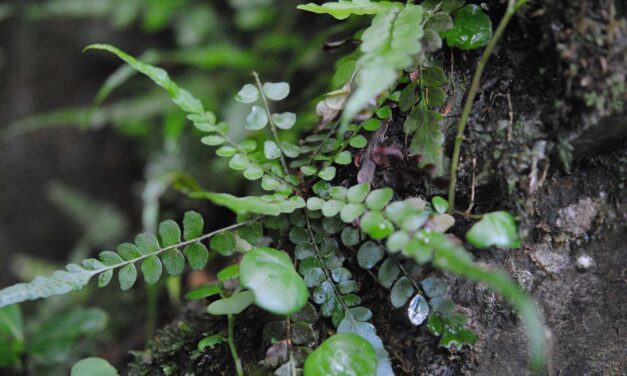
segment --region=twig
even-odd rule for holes
[[[474,100],[478,91],[481,77],[486,64],[496,45],[514,14],[525,4],[527,0],[509,0],[507,9],[496,30],[478,62],[464,106],[462,113],[455,140],[453,154],[451,162],[451,177],[448,198],[449,206],[448,210],[449,214],[453,213],[455,201],[455,194],[457,178],[457,172],[461,148],[464,137],[464,131],[468,121]]]
[[[235,316],[229,313],[228,318],[227,335],[227,339],[230,351],[236,367],[236,372],[238,376],[243,376],[244,374],[243,368],[241,360],[238,355],[236,347],[234,340],[234,326]]]
[[[267,99],[263,91],[263,88],[257,72],[253,70],[252,74],[255,79],[257,86],[261,96],[268,119],[270,126],[271,130],[278,148],[280,148],[280,143],[277,130],[268,104]],[[285,175],[289,175],[289,171],[284,157],[281,150],[280,157],[281,162]]]

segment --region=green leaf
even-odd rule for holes
[[[239,277],[240,272],[240,268],[239,264],[233,264],[235,265],[230,265],[224,268],[217,273],[217,277],[220,282],[223,282],[229,279],[231,279]]]
[[[495,246],[501,248],[518,248],[522,245],[518,235],[516,221],[510,213],[503,211],[498,211],[483,215],[482,219],[473,225],[466,235],[466,239],[477,248],[486,248],[491,246]]]
[[[336,168],[332,166],[328,166],[319,171],[317,176],[326,181],[332,181],[336,174]]]
[[[307,203],[299,196],[293,196],[287,199],[283,196],[266,195],[262,196],[257,196],[237,197],[229,194],[208,192],[203,192],[194,196],[197,198],[203,198],[211,201],[218,205],[224,206],[239,214],[251,213],[276,216],[285,213],[290,213],[297,209],[305,207]]]
[[[202,143],[209,146],[217,146],[223,144],[226,140],[225,138],[219,135],[210,135],[201,138],[201,143]]]
[[[268,117],[266,111],[261,107],[257,106],[253,106],[250,113],[246,118],[246,129],[256,131],[254,130],[259,130],[264,128],[268,123]]]
[[[181,88],[172,81],[166,71],[164,70],[139,61],[118,48],[104,44],[94,44],[85,48],[85,50],[95,49],[108,51],[114,54],[123,60],[139,72],[147,76],[157,84],[167,90],[174,103],[186,112],[200,114],[205,112],[201,102],[190,94],[189,92]]]
[[[426,103],[428,108],[434,108],[443,106],[446,102],[446,92],[442,88],[438,87],[434,87],[426,90]]]
[[[295,158],[299,156],[301,152],[301,148],[297,145],[295,145],[285,141],[281,141],[280,145],[281,149],[282,150],[284,155],[290,158]]]
[[[153,284],[157,282],[161,276],[162,272],[162,264],[159,258],[155,255],[146,258],[142,263],[141,268],[144,278],[145,282],[149,284]]]
[[[305,176],[310,176],[314,175],[318,171],[315,167],[311,166],[302,166],[301,165],[300,170]]]
[[[198,342],[197,347],[198,351],[204,351],[208,346],[211,350],[212,349],[218,344],[225,342],[227,340],[221,335],[212,335],[204,338]]]
[[[415,81],[409,83],[402,91],[400,95],[399,102],[399,107],[403,113],[404,112],[409,111],[415,104],[418,100],[419,96],[417,92],[417,88],[420,82],[419,81]]]
[[[400,270],[396,262],[392,258],[388,258],[382,264],[378,271],[378,277],[379,283],[383,286],[390,289],[400,274]]]
[[[440,278],[434,277],[429,277],[419,282],[424,291],[427,296],[431,298],[440,297],[444,295],[447,289],[447,285]]]
[[[410,147],[412,154],[421,156],[419,167],[422,168],[429,164],[433,164],[436,168],[435,175],[441,175],[443,170],[443,148],[444,136],[440,128],[439,121],[443,118],[439,113],[422,109],[417,106],[410,114],[405,123],[405,129],[408,134],[408,123],[415,122],[417,128]]]
[[[102,272],[98,277],[98,287],[103,288],[101,287],[106,287],[110,282],[113,276],[113,271],[112,269]]]
[[[370,191],[370,187],[369,183],[363,183],[355,185],[349,188],[347,192],[347,199],[349,202],[359,204],[363,202]]]
[[[37,277],[32,281],[28,283],[20,283],[0,290],[0,307],[2,307],[27,300],[32,300],[51,296],[64,294],[73,291],[77,291],[83,288],[97,272],[88,270],[76,264],[70,264],[66,266],[66,270],[55,271],[52,275],[44,277]]]
[[[273,191],[277,189],[281,186],[281,184],[278,180],[273,177],[269,175],[264,175],[262,178],[261,185],[263,189],[269,191]]]
[[[353,137],[349,140],[349,144],[351,147],[358,148],[362,148],[366,146],[367,144],[367,140],[364,136],[360,135],[358,135]]]
[[[237,153],[237,149],[231,146],[223,146],[216,150],[216,154],[221,157],[230,157]]]
[[[377,356],[374,349],[368,341],[362,337],[358,335],[350,333],[340,333],[332,336],[326,340],[314,351],[306,358],[304,366],[304,376],[345,376],[349,375],[370,376],[375,376],[377,373]]]
[[[487,45],[492,36],[492,26],[490,18],[484,13],[480,6],[474,4],[470,4],[465,6],[456,12],[454,18],[454,27],[446,33],[447,43],[449,47],[455,47],[464,50],[469,50],[483,47]]]
[[[248,224],[244,225],[238,229],[238,233],[239,237],[243,239],[252,244],[254,244],[258,242],[262,239],[263,235],[263,226],[258,222],[248,223]]]
[[[351,223],[361,216],[365,211],[365,207],[360,204],[349,203],[344,206],[341,210],[340,215],[341,220],[346,223]]]
[[[380,120],[375,118],[371,118],[362,123],[362,128],[365,130],[370,132],[375,131],[381,127],[381,122]]]
[[[376,330],[372,324],[365,322],[358,321],[355,317],[348,316],[341,321],[342,322],[338,325],[337,332],[340,333],[351,333],[356,334],[367,340],[375,351],[377,359],[377,368],[376,375],[394,375],[389,357],[389,355],[383,345],[382,340],[376,335]]]
[[[352,161],[352,155],[350,151],[342,151],[342,152],[338,154],[334,160],[335,163],[341,165],[347,165],[351,163]]]
[[[431,67],[426,67],[422,69],[421,74],[421,85],[427,88],[438,87],[444,85],[447,81],[446,75],[442,69],[438,66]]]
[[[399,70],[406,68],[412,64],[414,56],[421,51],[420,39],[423,35],[422,22],[422,6],[408,4],[403,7],[395,4],[375,16],[370,27],[363,32],[360,49],[364,55],[359,59],[358,64],[361,68],[360,72],[356,79],[358,86],[346,103],[342,116],[342,129],[346,129],[352,118],[362,110],[381,93],[391,88],[398,78]]]
[[[244,291],[233,294],[231,297],[221,299],[213,302],[207,307],[207,312],[212,315],[236,315],[242,312],[254,302],[254,294],[250,291]]]
[[[326,217],[333,217],[337,215],[342,210],[345,205],[346,204],[342,201],[334,199],[325,202],[322,206],[322,214]]]
[[[414,289],[410,281],[407,277],[401,277],[394,285],[391,291],[391,302],[394,307],[397,308],[404,306],[407,301],[414,293]]]
[[[278,101],[282,100],[288,96],[290,91],[290,87],[288,83],[284,82],[272,83],[267,82],[263,84],[263,91],[266,97],[271,100]]]
[[[259,94],[257,87],[251,84],[245,84],[238,93],[235,98],[238,102],[245,103],[252,103],[258,100]]]
[[[372,239],[377,240],[382,239],[392,234],[394,230],[393,224],[388,220],[384,218],[381,212],[375,211],[368,211],[361,219],[360,224],[360,228],[372,238]]]
[[[347,246],[353,246],[359,243],[360,239],[360,230],[356,228],[351,227],[347,227],[342,231],[341,236],[342,243]]]
[[[243,174],[243,175],[246,179],[253,180],[257,180],[263,177],[264,173],[263,169],[258,165],[256,165],[250,164],[245,170]]]
[[[384,249],[379,245],[371,241],[367,241],[359,249],[357,256],[357,260],[360,267],[364,269],[370,269],[374,267],[377,263],[381,261],[385,254]]]
[[[385,105],[376,110],[376,112],[375,113],[378,118],[383,119],[387,119],[391,117],[392,116],[392,112],[391,108],[387,105]]]
[[[448,209],[448,202],[443,198],[439,196],[436,196],[432,198],[432,204],[436,212],[441,214],[446,212]]]
[[[153,234],[147,233],[143,233],[139,234],[135,237],[135,243],[140,252],[144,255],[151,254],[156,252],[161,248],[157,239]]]
[[[175,221],[171,220],[167,220],[159,224],[159,233],[161,240],[162,247],[166,247],[174,245],[180,242],[181,236],[181,231],[178,225]]]
[[[409,235],[404,231],[397,231],[390,235],[386,242],[387,249],[391,252],[397,252],[401,250],[410,240]]]
[[[290,258],[285,252],[265,247],[255,249],[245,254],[240,263],[240,282],[242,286],[251,290],[254,294],[254,300],[256,305],[274,314],[288,316],[300,310],[308,300],[308,291],[304,281],[296,271]]]
[[[264,153],[265,157],[269,160],[279,159],[281,155],[281,151],[275,142],[270,140],[266,140],[264,143]]]
[[[312,3],[297,6],[298,9],[320,14],[328,14],[337,19],[342,20],[347,18],[351,15],[368,15],[380,13],[392,5],[391,3],[386,1],[378,2],[372,2],[368,0],[341,0],[338,2],[329,2],[319,5]]]
[[[216,251],[224,256],[229,256],[233,254],[236,250],[236,240],[234,235],[231,231],[227,231],[218,234],[211,238],[210,243],[210,248]]]
[[[185,264],[185,259],[182,253],[177,249],[171,249],[173,250],[165,251],[162,255],[161,259],[169,275],[179,275],[183,272]]]
[[[380,211],[389,203],[392,198],[394,193],[391,188],[381,188],[383,189],[378,189],[371,192],[368,196],[366,200],[366,204],[369,209],[374,210]]]
[[[117,370],[109,364],[106,360],[99,358],[94,357],[90,357],[81,360],[74,364],[71,370],[71,376],[118,376]]]
[[[248,158],[244,155],[240,153],[235,153],[229,162],[229,167],[235,170],[242,171],[240,170],[245,170],[249,165],[250,164]]]
[[[203,234],[204,228],[204,221],[201,215],[194,211],[189,211],[185,213],[183,221],[184,235],[184,240],[191,240],[199,237]]]
[[[117,249],[118,254],[125,260],[128,261],[137,258],[141,256],[141,253],[135,244],[129,243],[123,243],[118,246]]]
[[[326,201],[315,196],[313,197],[308,198],[307,203],[307,209],[312,210],[320,210]]]
[[[278,128],[288,130],[286,129],[291,129],[294,125],[296,121],[296,113],[288,112],[278,114],[276,113],[272,115],[273,122]]]
[[[208,251],[206,247],[201,243],[194,243],[189,245],[185,248],[183,252],[187,258],[190,266],[193,270],[199,270],[203,269],[206,264],[208,260]]]
[[[185,299],[190,300],[197,300],[219,294],[222,290],[218,284],[211,284],[209,285],[203,286],[195,289],[185,294]]]
[[[128,264],[122,267],[118,273],[118,278],[121,290],[125,291],[130,289],[134,284],[136,280],[137,276],[137,271],[134,264]]]

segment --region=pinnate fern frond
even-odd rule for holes
[[[189,210],[184,216],[182,232],[177,222],[169,220],[162,222],[159,227],[159,240],[155,235],[146,233],[137,235],[133,243],[124,243],[118,246],[116,252],[108,251],[101,252],[98,257],[84,260],[81,264],[68,264],[64,270],[56,271],[50,276],[36,278],[28,283],[22,283],[0,290],[0,307],[24,301],[64,294],[73,291],[77,291],[85,287],[92,277],[98,276],[98,287],[106,287],[113,278],[114,271],[118,269],[118,279],[121,290],[128,290],[135,284],[138,274],[136,264],[141,262],[140,269],[146,282],[150,284],[156,283],[163,274],[163,268],[169,275],[177,275],[183,272],[186,261],[192,269],[201,269],[206,265],[208,258],[208,249],[202,242],[216,235],[243,226],[251,221],[244,222],[205,234],[202,215]]]

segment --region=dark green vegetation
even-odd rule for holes
[[[191,85],[189,91],[176,84],[164,70],[151,64],[159,60],[159,53],[138,59],[109,44],[90,45],[87,50],[106,50],[128,63],[109,79],[92,108],[71,112],[87,125],[97,118],[98,105],[137,70],[167,92],[177,108],[165,113],[161,157],[153,161],[143,195],[143,232],[131,243],[123,243],[88,259],[92,245],[63,270],[0,290],[6,348],[6,364],[17,369],[30,366],[20,360],[33,349],[25,343],[20,310],[13,304],[83,289],[93,276],[103,288],[116,276],[121,290],[131,289],[140,273],[147,284],[149,327],[154,325],[158,286],[164,285],[172,302],[179,299],[187,264],[191,270],[216,270],[209,280],[189,291],[184,297],[206,307],[207,325],[185,324],[166,330],[166,349],[153,344],[132,368],[138,374],[196,372],[217,372],[230,374],[325,375],[359,374],[386,375],[411,373],[398,351],[404,346],[391,342],[396,333],[383,323],[402,320],[406,327],[423,326],[422,336],[435,336],[441,349],[460,355],[481,338],[473,328],[467,312],[452,301],[446,276],[454,274],[489,287],[512,305],[526,324],[531,370],[543,371],[549,351],[541,314],[519,286],[505,272],[476,263],[463,244],[477,249],[516,249],[522,246],[514,216],[489,199],[475,199],[476,177],[464,154],[478,145],[464,140],[466,125],[473,126],[473,106],[492,53],[507,32],[506,27],[526,1],[508,2],[493,34],[491,18],[478,6],[457,1],[426,1],[419,5],[393,2],[351,1],[299,6],[302,10],[328,14],[342,21],[346,32],[353,32],[360,47],[338,60],[332,76],[323,81],[332,89],[315,104],[317,119],[313,117],[304,86],[298,88],[307,105],[290,103],[295,83],[267,81],[261,66],[238,91],[231,86],[231,94],[248,111],[238,122],[222,121],[224,107],[207,104]],[[214,231],[205,231],[203,222],[212,216],[187,211],[180,224],[170,218],[158,224],[162,217],[180,218],[180,214],[160,215],[159,199],[170,187],[184,196],[228,208],[236,214],[235,223]],[[465,96],[465,84],[447,75],[444,50],[451,53],[484,48]],[[198,141],[214,149],[223,170],[186,169],[176,162]],[[528,189],[536,191],[546,177],[545,150],[535,150]],[[92,374],[97,367],[105,375],[117,373],[104,362],[90,358],[75,364],[73,375]],[[239,175],[252,183],[235,195],[220,192],[218,173],[236,181]],[[515,173],[501,175],[513,196],[520,188]],[[233,361],[203,366],[213,352]],[[466,212],[455,201],[455,193],[471,198]],[[459,121],[447,119],[452,106],[463,107]],[[571,159],[563,153],[569,141],[561,141],[556,152],[565,163]],[[135,124],[136,113],[132,113],[130,130],[146,132]],[[519,210],[525,203],[515,199],[509,206]],[[167,354],[177,354],[188,360],[162,358]],[[439,196],[449,186],[447,201]],[[458,186],[458,171],[465,171]],[[510,109],[509,129],[514,126]],[[471,211],[476,201],[480,210]]]

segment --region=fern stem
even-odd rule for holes
[[[203,241],[216,235],[220,233],[238,228],[245,225],[256,221],[262,218],[263,216],[246,221],[242,222],[216,230],[193,239],[185,241],[169,246],[160,249],[152,253],[145,254],[133,259],[124,261],[120,263],[108,266],[104,268],[91,271],[93,275],[99,274],[105,271],[122,267],[128,264],[134,263],[146,258],[153,256],[158,255],[169,250],[177,248],[182,248],[188,245]]]
[[[234,340],[234,326],[235,316],[230,314],[228,316],[227,339],[230,351],[236,368],[236,372],[238,376],[243,376],[244,374],[243,368],[241,360],[238,355],[236,347]]]
[[[507,9],[496,30],[493,36],[489,42],[477,64],[462,112],[456,135],[451,163],[450,182],[448,196],[448,213],[452,214],[454,210],[457,176],[457,172],[461,147],[464,137],[464,131],[469,119],[470,112],[471,112],[474,100],[478,91],[481,78],[484,68],[496,45],[514,14],[525,4],[527,0],[509,0]]]
[[[275,124],[268,104],[267,99],[263,91],[262,85],[257,72],[253,70],[252,74],[255,79],[261,97],[264,104],[264,107],[267,115],[271,130],[278,148],[280,149],[280,141],[278,135],[276,124]],[[282,150],[280,156],[280,160],[285,174],[288,175],[289,171]]]

